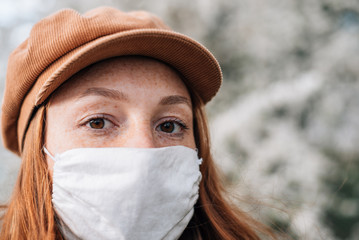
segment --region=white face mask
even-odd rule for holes
[[[158,148],[82,148],[67,151],[54,157],[44,148],[45,152],[55,161],[53,176],[53,205],[56,212],[66,227],[62,226],[63,233],[67,239],[101,239],[105,240],[110,239],[155,239],[178,239],[188,224],[193,214],[193,208],[198,198],[198,190],[201,177],[199,166],[201,162],[195,150],[181,146]]]

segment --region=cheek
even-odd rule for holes
[[[51,177],[52,179],[53,175],[54,161],[48,156],[46,155],[47,164],[49,172],[50,177]]]
[[[52,107],[50,106],[46,114],[45,141],[45,145],[49,151],[53,154],[60,153],[68,149],[72,145],[74,140],[77,139],[71,136],[71,127],[68,123],[72,117],[65,108],[59,107]]]
[[[184,140],[184,141],[181,145],[194,149],[196,148],[196,144],[195,143],[194,138],[190,138],[192,139]]]
[[[188,147],[194,149],[196,148],[196,145],[194,136],[192,131],[187,133],[181,138],[179,139],[170,139],[167,137],[163,136],[159,134],[155,134],[154,139],[155,137],[156,147],[166,147],[179,145]]]
[[[194,136],[193,131],[185,142],[184,145],[184,146],[195,149],[197,147],[195,141],[195,140]]]

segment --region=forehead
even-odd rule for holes
[[[181,95],[190,99],[189,93],[179,73],[175,70],[166,64],[157,60],[149,58],[136,56],[130,57],[119,57],[105,60],[92,65],[81,71],[66,81],[54,94],[53,98],[59,100],[63,100],[80,94],[90,88],[98,87],[118,90],[127,94],[140,94],[153,95],[155,98],[158,94],[163,95]]]

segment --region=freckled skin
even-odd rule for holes
[[[77,74],[69,80],[55,92],[49,102],[46,119],[45,146],[54,155],[74,148],[87,147],[127,147],[152,148],[179,145],[195,148],[193,129],[193,122],[192,107],[185,104],[160,105],[160,101],[163,97],[177,95],[188,98],[190,103],[190,96],[187,89],[178,74],[170,67],[158,61],[147,58],[137,57],[120,57],[100,62]],[[96,95],[79,98],[88,88],[105,88],[120,91],[127,95],[127,101]],[[169,133],[161,130],[161,124],[165,121],[181,126],[174,122],[178,121],[185,124],[186,128],[177,127],[175,132]],[[97,118],[106,119],[104,129],[93,129],[88,120],[91,118]],[[53,160],[47,156],[50,173],[53,168]]]

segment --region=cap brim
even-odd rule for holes
[[[181,34],[172,31],[152,29],[146,29],[144,30],[134,30],[122,32],[99,38],[84,45],[72,51],[58,60],[42,73],[37,82],[43,82],[42,86],[36,97],[36,105],[41,104],[52,92],[73,75],[82,69],[96,62],[109,58],[117,56],[134,55],[148,56],[162,61],[170,65],[182,74],[187,85],[199,95],[206,104],[217,92],[221,84],[222,79],[222,75],[220,67],[217,61],[214,57],[206,48],[195,41]],[[45,77],[46,81],[40,81]]]

